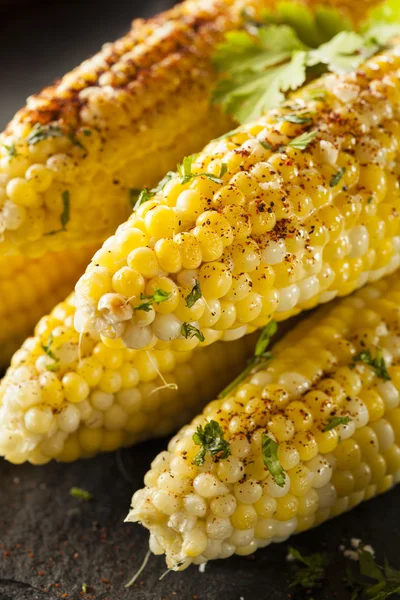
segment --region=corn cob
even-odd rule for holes
[[[400,263],[399,212],[399,72],[400,60],[398,48],[368,60],[357,72],[342,76],[328,75],[302,90],[281,108],[271,111],[254,123],[240,127],[223,139],[212,142],[193,162],[190,157],[163,188],[140,206],[95,255],[85,274],[77,285],[77,306],[75,326],[78,331],[96,331],[103,336],[121,340],[128,347],[136,349],[169,345],[176,350],[193,348],[202,343],[235,339],[266,325],[272,318],[282,320],[303,310],[345,294],[396,269]],[[198,299],[189,303],[191,293]]]
[[[55,253],[47,253],[39,258],[28,258],[20,256],[0,257],[0,319],[1,323],[0,332],[0,367],[5,366],[13,354],[27,336],[32,334],[35,325],[40,317],[47,312],[68,293],[84,270],[88,260],[94,251],[91,246],[70,251],[63,251]]]
[[[293,533],[304,531],[355,506],[361,502],[389,489],[400,480],[400,413],[399,402],[400,380],[400,280],[397,274],[369,286],[332,306],[322,308],[290,332],[273,350],[273,357],[266,368],[251,375],[228,395],[210,403],[205,410],[171,440],[167,450],[157,455],[144,479],[146,487],[134,494],[127,521],[139,521],[150,530],[150,549],[157,554],[165,554],[169,568],[177,570],[212,559],[251,554],[258,548],[284,540]],[[219,428],[224,443],[212,451],[204,451],[199,460],[199,437],[207,424]]]
[[[88,335],[82,337],[72,328],[74,294],[38,323],[34,337],[27,339],[12,359],[11,366],[0,384],[0,454],[13,463],[28,461],[34,464],[43,464],[53,459],[67,462],[124,446],[152,437],[165,435],[174,431],[195,415],[217,392],[222,382],[228,383],[233,373],[239,372],[251,350],[251,338],[234,342],[222,351],[219,344],[193,351],[175,352],[168,349],[145,352],[107,346],[100,340]]]
[[[255,15],[274,4],[272,0],[189,0],[169,11],[148,21],[135,21],[130,32],[113,44],[108,44],[96,55],[65,76],[56,84],[29,98],[25,107],[18,112],[0,138],[0,231],[2,235],[0,254],[21,252],[30,255],[86,243],[101,243],[130,212],[130,189],[154,183],[184,155],[200,148],[209,140],[229,129],[233,122],[210,103],[210,95],[216,79],[210,56],[227,31],[241,27],[244,17],[243,9],[251,9]],[[369,3],[354,11],[355,20],[367,11]],[[350,12],[351,3],[338,0],[338,7]],[[313,7],[316,2],[310,0],[306,4]],[[70,208],[66,212],[66,197]],[[45,235],[55,231],[57,235]]]

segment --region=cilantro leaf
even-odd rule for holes
[[[196,456],[193,461],[196,466],[200,466],[204,464],[205,458],[207,451],[213,458],[218,455],[218,459],[226,459],[230,454],[230,446],[223,436],[223,432],[218,422],[212,420],[203,427],[199,425],[193,437],[193,440],[196,445],[202,446],[201,450]]]
[[[314,66],[320,64],[326,65],[331,72],[340,74],[347,73],[357,68],[369,55],[375,51],[364,37],[352,31],[344,31],[339,33],[329,41],[321,45],[316,49],[312,50],[308,53],[307,66]]]
[[[172,294],[171,292],[167,292],[161,289],[157,289],[152,295],[147,295],[141,294],[140,299],[145,301],[134,308],[134,311],[141,310],[147,312],[151,310],[153,302],[158,305],[163,302],[171,298]]]
[[[218,396],[218,398],[224,398],[229,394],[243,381],[252,373],[264,367],[268,361],[272,357],[271,353],[267,351],[267,349],[272,337],[277,331],[277,325],[275,321],[270,321],[264,328],[261,333],[256,345],[254,355],[249,359],[246,367],[231,383],[222,390]]]
[[[199,281],[197,280],[196,279],[195,284],[190,293],[186,296],[185,301],[186,307],[191,308],[202,296],[202,294]]]
[[[360,577],[354,577],[349,568],[347,571],[347,585],[352,589],[352,600],[359,598],[366,598],[369,600],[385,600],[390,597],[400,595],[400,571],[390,566],[386,560],[383,566],[377,563],[373,555],[362,547],[359,553],[359,565]]]
[[[59,364],[59,360],[55,355],[52,349],[52,345],[54,340],[53,335],[54,334],[50,334],[47,344],[42,344],[41,347],[48,357],[52,359],[54,362],[46,366],[46,370],[50,371],[54,371],[58,370],[60,366]]]
[[[70,194],[68,190],[65,190],[62,194],[63,209],[60,216],[60,220],[61,228],[56,230],[49,231],[44,234],[46,236],[51,236],[56,234],[62,232],[66,231],[66,226],[70,219]]]
[[[290,141],[288,145],[294,148],[301,150],[303,150],[314,140],[318,133],[318,131],[314,130],[312,131],[306,132],[297,137]]]
[[[71,496],[87,501],[91,500],[93,497],[91,493],[86,490],[83,489],[78,487],[72,487],[69,492]]]
[[[8,155],[12,158],[18,156],[18,151],[17,151],[15,142],[12,143],[8,145],[6,144],[2,144],[5,149]]]
[[[44,125],[36,123],[33,128],[31,132],[28,136],[26,140],[29,145],[35,145],[38,143],[47,139],[65,136],[74,145],[80,148],[86,152],[87,151],[85,147],[76,136],[72,129],[69,131],[64,131],[60,126],[52,124]],[[83,134],[87,137],[87,132]]]
[[[223,180],[220,178],[226,173],[227,169],[226,164],[222,163],[221,167],[220,176],[218,177],[210,173],[205,172],[195,173],[192,172],[192,166],[195,159],[197,155],[189,155],[183,159],[182,164],[177,164],[177,171],[181,179],[181,184],[183,185],[187,183],[192,179],[198,177],[204,176],[215,183],[223,184]]]
[[[291,582],[289,587],[301,587],[307,589],[320,588],[325,577],[325,569],[328,565],[328,561],[326,557],[320,553],[313,554],[306,557],[293,547],[289,547],[289,553],[295,560],[305,565],[303,568],[298,568]]]
[[[372,359],[372,354],[369,349],[361,351],[360,353],[353,357],[353,364],[349,365],[353,368],[356,367],[354,363],[361,362],[370,366],[375,370],[377,376],[381,378],[385,381],[392,380],[388,372],[381,348],[377,348],[376,357]]]
[[[262,433],[262,455],[264,464],[272,476],[276,484],[281,487],[285,486],[286,475],[280,463],[278,456],[279,444],[271,438],[266,434],[266,433]]]
[[[311,117],[299,114],[286,114],[288,115],[284,115],[277,118],[277,121],[288,122],[295,124],[308,124],[312,123],[312,119]]]
[[[189,323],[185,322],[184,322],[181,327],[181,335],[187,339],[192,339],[190,338],[196,337],[198,338],[200,342],[204,342],[205,338],[202,332],[197,328]]]
[[[351,422],[351,418],[348,416],[341,417],[337,416],[334,416],[329,419],[323,430],[325,432],[329,431],[335,428],[340,425],[344,424],[345,425]]]
[[[175,176],[175,172],[169,171],[160,181],[157,186],[149,190],[146,188],[142,189],[139,193],[136,201],[133,206],[133,210],[138,209],[142,204],[146,202],[152,198],[165,187],[165,185]],[[133,198],[132,194],[136,194],[139,192],[134,187],[130,191],[130,198],[132,204]]]
[[[346,169],[345,167],[342,167],[333,175],[330,181],[330,187],[334,187],[339,184],[345,173]]]

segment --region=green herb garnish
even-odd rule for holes
[[[385,600],[392,596],[398,596],[400,593],[400,571],[390,566],[386,560],[383,566],[379,565],[372,554],[363,548],[359,552],[359,564],[360,577],[355,577],[348,568],[346,572],[346,582],[352,593],[351,600],[356,600],[360,598],[371,600]]]
[[[187,307],[190,308],[202,297],[202,294],[199,281],[197,280],[196,279],[195,284],[190,293],[186,296],[185,301]]]
[[[34,145],[46,139],[65,136],[72,144],[80,148],[86,152],[87,150],[83,144],[79,140],[76,135],[73,131],[65,131],[59,126],[51,124],[47,125],[43,125],[36,123],[26,140],[29,145]],[[85,136],[91,135],[91,131],[90,134],[84,133]],[[89,131],[88,129],[83,131]]]
[[[157,289],[152,295],[148,295],[140,294],[140,299],[146,301],[135,307],[133,311],[141,310],[147,312],[151,310],[153,303],[158,305],[166,301],[171,298],[171,292],[167,292],[161,289]]]
[[[351,422],[351,418],[348,416],[341,417],[335,416],[329,419],[323,430],[325,432],[329,431],[341,425],[345,425]]]
[[[86,583],[83,583],[81,587],[81,591],[86,594],[87,592],[88,587]]]
[[[290,141],[288,145],[294,148],[301,150],[303,150],[314,140],[318,133],[318,131],[315,130],[308,132],[306,132],[297,137]]]
[[[3,144],[3,146],[7,152],[8,155],[13,158],[14,157],[18,156],[18,151],[17,151],[15,142],[11,143],[13,144],[6,145],[8,144]]]
[[[289,554],[297,561],[301,562],[305,567],[298,568],[291,582],[289,587],[301,587],[305,589],[309,589],[320,588],[325,577],[325,569],[328,565],[328,561],[326,557],[320,553],[318,553],[307,556],[302,555],[298,550],[292,547],[289,547]]]
[[[182,163],[177,165],[177,170],[178,174],[181,178],[181,184],[183,185],[187,183],[194,178],[203,176],[207,178],[215,183],[223,183],[223,180],[220,178],[227,172],[227,167],[225,163],[222,163],[219,177],[207,172],[193,173],[192,168],[193,163],[197,155],[192,154],[184,158]]]
[[[203,427],[199,425],[193,437],[195,444],[202,447],[199,453],[195,457],[193,461],[195,465],[200,466],[204,464],[205,458],[207,451],[212,457],[216,457],[219,459],[226,459],[230,454],[230,446],[223,436],[223,432],[219,424],[216,421],[212,420]]]
[[[46,366],[46,370],[50,371],[54,371],[58,370],[60,366],[59,364],[59,360],[55,355],[52,349],[52,345],[54,340],[53,335],[54,334],[50,334],[47,344],[42,344],[41,347],[48,357],[52,359],[54,362]]]
[[[204,342],[205,338],[202,332],[197,328],[189,323],[185,322],[184,322],[181,327],[181,335],[185,337],[186,339],[190,339],[194,337],[196,337],[201,341],[199,342]]]
[[[338,185],[345,173],[346,169],[345,167],[342,167],[333,175],[330,181],[330,187],[334,187],[337,185]]]
[[[381,348],[377,348],[376,357],[372,359],[372,354],[369,349],[361,351],[360,353],[353,357],[353,363],[361,362],[370,366],[375,370],[377,376],[381,378],[385,381],[392,380],[387,370],[386,364],[383,356],[383,352]],[[350,368],[355,368],[355,364],[350,364]]]
[[[284,471],[280,463],[278,456],[279,444],[271,438],[270,438],[266,433],[262,433],[262,452],[263,462],[265,466],[273,478],[276,484],[282,488],[285,484],[286,476]]]
[[[284,115],[277,118],[277,121],[285,122],[289,122],[295,124],[308,124],[312,123],[312,119],[311,117],[294,114],[287,114],[289,115]]]
[[[77,487],[72,487],[69,492],[71,496],[87,501],[91,500],[93,497],[91,493],[81,488]]]
[[[256,345],[254,355],[248,361],[246,368],[227,386],[222,390],[218,396],[218,398],[224,398],[229,394],[243,381],[252,373],[264,367],[272,355],[266,350],[272,337],[277,332],[277,325],[275,321],[272,321],[266,325],[261,334]]]
[[[156,194],[162,190],[165,186],[175,175],[175,172],[169,171],[158,184],[157,186],[149,190],[145,188],[140,191],[134,188],[130,189],[130,199],[133,206],[133,210],[137,209],[144,203],[153,198]],[[135,197],[135,203],[133,204],[133,195],[137,195],[137,200]]]
[[[61,212],[60,218],[61,228],[56,230],[51,231],[44,234],[45,236],[49,236],[54,235],[58,233],[66,231],[66,226],[70,219],[70,194],[68,190],[67,190],[62,193],[63,209],[62,214]]]

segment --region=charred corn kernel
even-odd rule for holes
[[[357,505],[363,500],[390,489],[400,478],[400,419],[398,378],[388,379],[375,363],[353,361],[354,353],[349,357],[342,353],[337,342],[350,343],[360,338],[373,310],[375,337],[372,344],[363,349],[375,357],[380,348],[391,348],[396,353],[400,316],[387,320],[391,304],[386,300],[400,291],[399,275],[394,274],[329,307],[322,308],[297,325],[272,348],[272,358],[262,370],[247,377],[224,397],[210,403],[203,413],[179,432],[156,461],[163,465],[163,473],[171,473],[170,463],[176,466],[172,475],[186,477],[188,492],[178,496],[188,517],[193,490],[202,497],[201,511],[197,513],[196,527],[204,531],[209,540],[213,539],[207,516],[216,511],[223,522],[220,527],[233,547],[230,552],[242,555],[286,538],[293,533],[306,530]],[[146,478],[146,487],[134,495],[128,521],[140,521],[150,532],[166,555],[168,567],[178,570],[193,562],[227,557],[221,547],[210,554],[201,549],[197,555],[186,551],[184,534],[171,527],[168,517],[152,511],[161,488],[157,481]],[[192,462],[199,446],[192,452],[196,427],[207,422],[217,422],[230,453],[226,459],[220,453],[210,457],[206,449],[204,465]],[[263,446],[269,438],[277,444],[274,466],[281,469],[281,477],[271,473],[270,453]],[[387,349],[383,361],[395,373],[398,359]],[[319,369],[311,376],[305,358],[310,350]],[[329,339],[335,340],[329,362],[324,355]],[[266,422],[259,422],[258,415],[263,402],[268,416]],[[179,461],[190,456],[191,473],[185,466],[180,472]],[[304,414],[312,416],[311,428],[304,428]],[[172,493],[172,482],[162,490]],[[366,369],[371,377],[362,376]],[[259,470],[254,478],[255,464]]]
[[[243,125],[225,138],[211,143],[196,156],[191,167],[193,176],[187,180],[178,173],[172,174],[167,186],[142,205],[103,247],[114,252],[121,262],[118,269],[131,268],[145,280],[145,289],[152,278],[163,277],[177,286],[182,303],[173,307],[169,300],[156,306],[156,311],[171,314],[170,326],[175,316],[173,333],[165,335],[157,320],[140,324],[129,310],[122,314],[119,306],[130,299],[111,267],[97,267],[94,259],[77,286],[77,327],[80,332],[96,330],[105,337],[120,338],[128,345],[132,336],[124,336],[131,323],[135,324],[134,349],[145,347],[153,337],[180,346],[182,322],[195,322],[203,316],[184,312],[186,296],[197,280],[200,289],[197,309],[219,298],[225,307],[216,323],[207,326],[209,339],[229,340],[231,335],[238,337],[265,325],[271,318],[282,320],[335,297],[347,295],[370,280],[375,280],[395,270],[400,265],[400,246],[397,235],[400,222],[397,209],[400,187],[386,182],[396,179],[396,167],[400,146],[393,142],[394,159],[383,159],[378,148],[382,136],[393,137],[390,132],[396,119],[391,89],[398,86],[396,74],[400,64],[398,51],[388,50],[381,61],[375,57],[363,65],[359,73],[323,78],[311,85],[326,89],[326,101],[316,110],[307,88],[301,90],[281,108],[271,111],[256,122]],[[307,124],[316,134],[315,139],[301,151],[288,147],[289,140],[305,132],[305,128],[284,121],[286,115],[308,110],[314,122]],[[282,121],[285,151],[271,152],[267,160],[264,152],[247,152],[274,138],[277,121]],[[207,169],[218,171],[228,162],[233,143],[244,155],[221,180],[211,181],[206,177]],[[362,386],[361,376],[345,366],[337,376],[348,396]],[[129,252],[121,238],[127,231],[137,229],[139,219],[147,242]],[[386,209],[365,220],[365,209],[371,197]],[[363,151],[355,151],[343,135],[344,130],[353,132],[362,142]],[[344,103],[340,90],[347,85],[356,85],[358,93]],[[98,297],[101,291],[108,299],[110,294],[122,294],[118,303],[109,303]],[[377,123],[365,122],[365,105],[375,114]],[[371,329],[367,341],[373,336],[374,315],[369,315],[364,326]],[[381,98],[385,98],[387,110],[379,110]],[[339,115],[340,124],[331,118],[332,110]],[[311,376],[315,367],[310,360],[307,375]],[[329,406],[321,407],[321,413],[329,414]],[[135,335],[141,327],[146,330],[143,336]],[[171,248],[170,260],[164,248]],[[391,213],[390,228],[385,222]],[[325,334],[331,342],[329,327]]]
[[[53,312],[38,323],[34,337],[28,339],[12,359],[12,365],[2,382],[0,392],[0,413],[3,419],[4,430],[0,432],[0,453],[12,460],[37,462],[39,450],[45,458],[69,461],[106,451],[150,437],[165,435],[189,419],[204,402],[217,392],[221,381],[228,382],[233,372],[240,372],[255,342],[249,338],[233,342],[222,351],[220,344],[197,350],[175,351],[170,348],[134,351],[126,348],[108,347],[94,335],[87,334],[80,336],[72,326],[75,309],[73,294],[67,300],[54,308]],[[170,465],[179,474],[183,468],[188,476],[195,471],[190,462],[177,460]],[[234,472],[239,482],[243,466],[239,459]],[[27,443],[25,451],[17,451],[25,435]]]
[[[85,247],[76,250],[48,253],[39,258],[30,258],[18,256],[0,257],[0,322],[0,365],[5,366],[26,337],[31,334],[37,321],[69,292],[83,271],[85,264],[92,253],[92,248]],[[51,362],[49,356],[45,357]]]

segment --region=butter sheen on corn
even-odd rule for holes
[[[150,530],[150,549],[156,554],[166,554],[168,568],[177,570],[234,554],[247,555],[272,543],[286,540],[291,534],[304,531],[352,508],[362,502],[388,490],[400,480],[400,281],[397,273],[357,292],[351,297],[322,308],[297,326],[272,348],[273,357],[266,368],[250,376],[226,397],[212,402],[170,441],[168,449],[155,458],[145,478],[145,488],[135,492],[127,521],[139,521]],[[202,467],[192,463],[200,448],[192,438],[197,429],[212,420],[218,422],[230,447],[230,456],[225,459],[207,456]],[[278,485],[264,464],[261,446],[264,434],[278,443],[278,458],[285,475],[283,486]],[[372,366],[354,360],[360,352],[368,349],[373,357],[381,351],[391,380],[381,378]],[[333,417],[347,418],[348,422],[329,429],[327,425]]]
[[[177,174],[152,198],[140,206],[95,255],[85,274],[77,284],[77,310],[74,324],[78,331],[95,331],[135,349],[168,345],[175,350],[192,349],[201,343],[201,336],[185,336],[184,327],[187,322],[203,334],[206,345],[217,340],[231,341],[264,326],[273,318],[281,320],[353,290],[396,269],[400,261],[399,212],[399,72],[400,60],[398,47],[371,59],[356,72],[340,76],[328,75],[303,89],[281,108],[269,112],[256,122],[240,127],[225,138],[212,142],[194,159],[189,179]],[[142,295],[153,295],[158,288],[168,293],[170,298],[146,311],[138,310]],[[303,149],[296,148],[294,141],[307,132],[315,132],[315,138]],[[189,308],[186,299],[197,281],[203,296]],[[311,92],[323,89],[324,98],[316,100]]]

